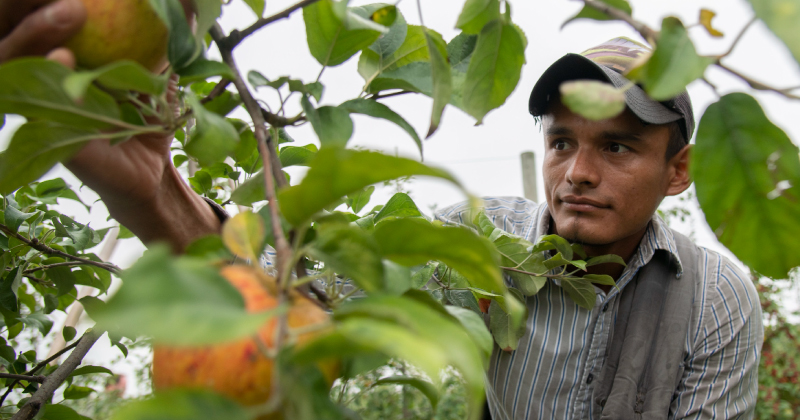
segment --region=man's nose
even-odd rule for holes
[[[573,154],[569,167],[566,173],[566,178],[569,183],[575,186],[592,187],[596,187],[600,181],[600,170],[598,165],[600,157],[592,150],[580,146],[577,151]]]

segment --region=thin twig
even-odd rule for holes
[[[44,265],[34,268],[25,270],[22,275],[27,275],[35,272],[43,270],[47,270],[51,268],[66,266],[88,265],[86,263],[79,261],[69,261],[65,262],[57,263],[52,264]]]
[[[719,67],[738,77],[746,83],[752,88],[758,90],[771,91],[792,99],[800,100],[800,96],[791,93],[786,89],[776,88],[765,84],[749,77],[736,70],[731,68],[724,64],[718,61],[715,64]]]
[[[718,59],[727,56],[731,54],[736,46],[742,38],[746,31],[750,28],[753,23],[757,21],[757,17],[754,16],[743,28],[736,37],[733,42],[725,53],[719,56]]]
[[[224,62],[230,67],[233,77],[233,82],[254,124],[255,134],[258,144],[258,149],[261,154],[264,168],[263,173],[265,180],[265,197],[268,201],[270,213],[276,253],[277,253],[277,268],[279,281],[286,281],[291,270],[287,264],[291,259],[291,250],[280,223],[280,218],[277,200],[275,196],[275,179],[281,180],[286,181],[280,170],[278,176],[274,174],[272,164],[277,156],[274,156],[270,134],[268,132],[262,110],[244,82],[233,56],[232,51],[225,43],[219,42],[225,37],[219,25],[215,25],[209,32],[217,43]]]
[[[13,416],[11,420],[30,420],[34,418],[42,407],[51,400],[55,391],[80,364],[99,337],[97,333],[89,329],[77,343],[74,350],[66,360],[54,372],[47,376],[40,387],[17,413]]]
[[[376,100],[386,98],[403,95],[411,93],[416,93],[412,91],[408,91],[402,90],[404,91],[395,92],[383,95],[377,93],[370,96],[366,99]]]
[[[622,10],[613,7],[599,0],[583,0],[584,4],[605,14],[615,19],[621,20],[627,23],[642,35],[642,37],[652,43],[656,43],[660,34],[648,26],[644,23],[633,19],[631,15]]]
[[[320,0],[304,0],[280,12],[265,18],[261,18],[247,28],[241,31],[235,30],[230,33],[227,37],[217,39],[215,37],[215,41],[220,48],[231,50],[239,44],[243,40],[262,28],[276,21],[288,18],[291,14],[300,9]]]
[[[306,120],[305,116],[301,114],[291,118],[287,118],[273,113],[261,107],[261,112],[264,119],[268,124],[274,127],[280,127],[293,126],[297,123]]]
[[[222,95],[226,90],[231,81],[227,79],[223,79],[214,87],[208,95],[200,100],[200,104],[205,104],[211,101],[220,95]]]
[[[46,377],[44,376],[34,376],[14,374],[0,373],[0,378],[9,379],[16,379],[17,381],[22,380],[26,381],[31,382],[43,383]]]
[[[42,243],[36,238],[28,239],[13,231],[5,225],[0,224],[0,231],[17,239],[40,252],[50,255],[59,256],[74,261],[80,262],[84,264],[99,267],[115,274],[121,273],[121,269],[115,265],[110,263],[103,263],[72,255],[65,252],[54,249]]]

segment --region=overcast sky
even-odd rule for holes
[[[527,100],[531,87],[549,64],[568,52],[579,52],[619,35],[641,40],[639,35],[622,22],[575,21],[561,30],[560,25],[581,8],[581,2],[562,0],[514,0],[512,18],[528,36],[527,62],[517,89],[503,106],[487,115],[482,126],[476,127],[472,118],[456,108],[447,107],[440,130],[424,144],[426,163],[449,169],[473,194],[522,196],[521,152],[534,151],[540,169],[543,152],[541,135],[527,111]],[[297,12],[289,19],[275,23],[250,38],[235,51],[242,72],[255,68],[271,79],[287,75],[310,82],[317,77],[321,66],[309,55],[301,13]],[[708,8],[719,13],[713,24],[726,35],[721,40],[710,37],[701,26],[691,28],[690,33],[701,54],[721,54],[754,14],[743,0],[661,1],[633,0],[634,17],[658,28],[665,15],[679,16],[687,26],[697,23],[700,8]],[[743,38],[734,53],[724,61],[746,74],[778,87],[800,86],[800,69],[783,45],[760,23],[756,23]],[[400,129],[391,123],[355,115],[355,133],[350,145],[418,159],[419,154],[413,141]],[[321,80],[326,86],[322,104],[335,105],[359,95],[364,81],[356,72],[357,56],[340,66],[326,69]],[[800,102],[788,101],[773,93],[757,92],[756,96],[771,119],[797,142],[800,137]],[[459,191],[445,183],[419,179],[408,184],[411,194],[422,210],[430,213],[430,206],[443,207],[464,199]],[[464,0],[422,0],[424,22],[449,40],[458,33],[453,28]],[[420,95],[406,95],[382,101],[402,115],[423,135],[427,130],[432,100]],[[241,0],[233,0],[225,9],[221,22],[226,31],[247,26],[256,18]],[[702,214],[695,208],[693,212],[695,223],[675,226],[686,233],[694,231],[698,244],[730,254],[716,240],[705,224]],[[698,122],[706,107],[717,100],[717,95],[705,83],[697,82],[688,87]],[[718,88],[720,94],[750,90],[740,80],[711,67],[706,75]],[[98,202],[89,216],[80,206],[67,204],[62,211],[74,214],[80,222],[90,220],[95,228],[108,226],[106,209]],[[134,238],[122,242],[111,260],[124,267],[131,264],[144,249]],[[402,0],[399,6],[409,24],[420,24],[415,0]],[[300,145],[317,141],[310,127],[306,125],[289,131]],[[11,118],[5,129],[0,132],[0,149],[4,148],[19,119]],[[268,15],[292,5],[295,0],[268,0]],[[392,192],[379,187],[369,207],[386,202]],[[45,177],[63,176],[76,187],[80,183],[60,166]],[[276,98],[264,89],[258,96],[274,105]],[[289,103],[289,115],[299,111],[299,97]],[[302,169],[290,169],[296,183],[302,175]],[[87,204],[97,199],[91,192],[83,191]],[[368,2],[352,0],[351,4],[360,5]],[[540,178],[540,197],[544,198]]]

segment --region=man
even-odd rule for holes
[[[559,85],[567,80],[592,79],[622,87],[630,84],[622,75],[648,48],[626,38],[618,38],[580,54],[568,54],[548,68],[531,91],[530,112],[541,121],[545,145],[543,173],[547,203],[540,205],[519,198],[489,198],[485,203],[486,212],[498,227],[531,241],[550,232],[582,245],[589,255],[619,254],[628,265],[607,264],[590,267],[588,273],[611,275],[620,287],[598,286],[594,308],[588,311],[575,304],[560,286],[551,281],[537,294],[526,299],[529,312],[525,332],[516,351],[506,353],[495,346],[487,379],[487,400],[493,419],[668,419],[753,418],[757,394],[759,354],[763,338],[759,300],[750,278],[725,257],[695,245],[666,226],[654,213],[664,197],[680,194],[690,186],[688,163],[694,120],[687,93],[661,104],[651,99],[636,85],[626,91],[627,108],[620,116],[600,121],[590,121],[569,110],[560,100]],[[465,203],[444,210],[436,217],[448,223],[463,223],[469,209]],[[646,284],[667,285],[645,296]],[[679,288],[685,293],[678,299],[668,295]]]
[[[690,138],[694,124],[687,96],[670,102],[671,110],[649,99],[636,87],[627,90],[628,111],[616,118],[598,122],[588,121],[564,108],[557,95],[559,82],[583,77],[622,85],[626,81],[612,69],[622,70],[638,47],[619,41],[593,58],[610,67],[602,67],[583,57],[568,55],[545,73],[531,95],[531,112],[542,120],[546,141],[545,178],[548,203],[540,206],[518,199],[490,199],[486,211],[500,227],[531,240],[550,231],[582,244],[591,255],[614,253],[628,260],[628,266],[598,265],[590,271],[617,278],[620,290],[598,289],[595,307],[590,311],[577,307],[554,282],[526,301],[531,315],[517,352],[494,351],[488,376],[488,401],[495,419],[555,418],[576,419],[601,417],[626,404],[625,381],[646,384],[630,406],[631,418],[641,417],[653,401],[666,405],[656,418],[723,418],[752,416],[756,395],[758,357],[762,335],[758,298],[747,277],[717,253],[694,247],[689,252],[691,264],[684,262],[687,248],[653,213],[664,196],[678,194],[690,186],[687,168]],[[178,252],[198,236],[219,231],[220,221],[214,210],[184,183],[169,160],[169,136],[140,136],[112,148],[107,141],[93,141],[66,165],[104,200],[112,216],[135,232],[145,242],[165,240]],[[45,55],[66,65],[75,65],[71,52],[59,47],[78,31],[86,16],[81,0],[0,0],[0,62],[26,55]],[[650,277],[671,280],[684,271],[692,281],[677,284],[694,292],[689,299],[669,299],[676,286],[668,286],[664,306],[675,301],[689,306],[682,340],[662,342],[681,333],[669,328],[644,341],[636,328],[649,325],[638,320],[662,321],[678,311],[661,310],[656,317],[641,310]],[[438,217],[457,223],[463,208],[456,205]],[[641,358],[681,362],[664,365],[628,362]],[[666,268],[654,264],[665,255],[672,258]],[[647,353],[636,350],[656,342]],[[658,351],[681,347],[664,355]]]

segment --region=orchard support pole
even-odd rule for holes
[[[532,201],[538,202],[538,194],[537,175],[535,157],[534,153],[530,151],[521,153],[521,158],[523,182],[523,191],[524,197]]]

